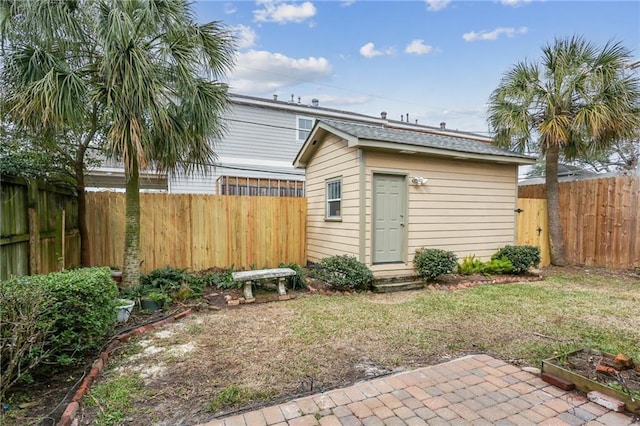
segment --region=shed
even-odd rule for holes
[[[439,248],[455,252],[459,258],[472,254],[486,261],[498,248],[515,242],[515,215],[519,165],[533,164],[536,159],[499,148],[491,144],[488,138],[462,132],[442,131],[416,126],[416,130],[382,125],[324,119],[317,121],[295,158],[294,165],[306,171],[308,207],[307,236],[307,253],[309,262],[317,262],[326,257],[338,254],[353,255],[372,269],[376,278],[397,277],[415,275],[412,262],[415,251],[419,247]]]

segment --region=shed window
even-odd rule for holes
[[[297,117],[297,139],[300,141],[305,141],[311,130],[313,126],[314,120],[313,118],[305,117]]]
[[[327,181],[326,186],[326,219],[341,219],[341,179],[335,179],[333,180]]]

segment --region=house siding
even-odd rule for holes
[[[308,208],[307,231],[307,256],[309,261],[317,262],[326,257],[345,254],[352,255],[357,257],[359,252],[359,220],[360,216],[358,150],[347,147],[346,142],[335,135],[331,135],[321,142],[312,161],[307,167],[307,190]],[[342,183],[341,221],[325,221],[325,187],[326,179],[341,177]]]
[[[366,152],[366,202],[365,263],[371,267],[377,277],[414,275],[412,260],[416,249],[422,247],[439,248],[455,252],[459,258],[472,254],[486,261],[499,247],[514,243],[515,216],[514,211],[517,194],[517,166],[442,159],[419,156],[410,156],[377,152]],[[374,173],[406,173],[410,176],[422,176],[429,179],[425,186],[408,186],[407,251],[406,263],[378,265],[371,265],[371,250],[372,178]]]

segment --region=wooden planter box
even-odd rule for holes
[[[633,399],[627,394],[604,384],[597,382],[579,374],[566,369],[561,366],[561,360],[581,352],[585,352],[597,356],[601,356],[613,360],[615,356],[607,353],[588,348],[568,353],[542,361],[542,372],[564,379],[574,384],[576,389],[582,392],[587,393],[594,391],[613,397],[625,403],[625,408],[630,412],[636,414],[640,414],[640,399],[637,398]]]

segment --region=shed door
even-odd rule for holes
[[[393,175],[373,174],[373,181],[373,259],[373,263],[390,263],[403,261],[403,251],[405,235],[404,229],[405,223],[405,210],[406,188],[404,176]]]

